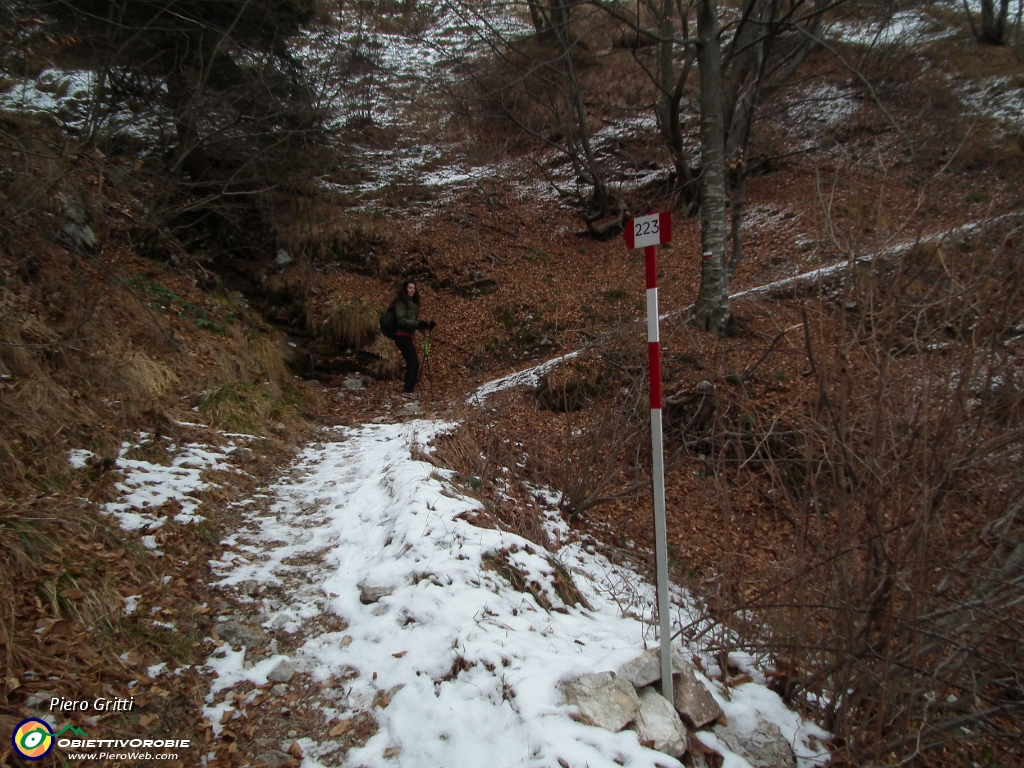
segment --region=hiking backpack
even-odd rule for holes
[[[397,318],[393,308],[381,315],[379,323],[380,327],[380,332],[386,337],[393,340],[396,338],[397,324]]]

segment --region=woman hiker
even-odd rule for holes
[[[406,280],[399,289],[391,307],[395,314],[397,328],[394,340],[404,359],[406,366],[403,391],[400,396],[413,400],[419,399],[419,395],[414,392],[419,372],[419,362],[414,342],[415,330],[433,330],[436,326],[436,322],[419,320],[418,316],[421,298],[416,283],[412,280]]]

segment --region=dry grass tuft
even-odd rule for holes
[[[589,610],[593,609],[576,586],[572,577],[568,570],[549,555],[543,554],[544,558],[552,568],[552,575],[548,584],[542,584],[535,579],[531,579],[529,574],[512,562],[512,556],[520,550],[516,546],[484,554],[481,559],[482,567],[486,570],[494,571],[504,578],[517,591],[531,594],[545,611],[565,612],[565,608],[558,606],[551,600],[550,593],[554,594],[567,607],[579,605]],[[532,555],[539,554],[528,546],[526,551]]]
[[[124,602],[117,583],[127,577],[148,577],[148,569],[131,550],[117,546],[122,540],[120,533],[108,522],[75,503],[51,500],[43,507],[31,504],[0,504],[0,592],[11,597],[0,602],[0,657],[8,672],[19,667],[42,669],[64,663],[53,659],[52,664],[38,660],[39,644],[25,642],[30,635],[18,619],[27,612],[41,611],[48,620],[95,628],[108,637],[120,624]],[[34,596],[27,597],[24,584],[35,584]],[[107,567],[115,562],[118,568]],[[63,625],[54,628],[63,631]]]
[[[401,357],[394,342],[380,334],[368,350],[378,358],[370,367],[370,375],[379,380],[390,380],[398,377],[403,365]]]
[[[331,196],[320,192],[314,198],[296,199],[291,221],[281,225],[280,243],[290,254],[301,254],[312,262],[322,264],[335,264],[375,277],[382,276],[386,269],[384,257],[394,247],[394,235],[382,221],[368,215],[347,215],[341,219],[336,202]]]
[[[245,339],[245,344],[248,354],[252,359],[254,367],[265,376],[272,385],[279,386],[285,383],[290,375],[280,349],[274,341],[267,335],[256,332],[250,332]]]
[[[267,418],[273,408],[273,402],[265,390],[257,386],[236,381],[229,381],[210,389],[201,396],[198,403],[198,410],[208,421],[210,425],[218,428],[264,434]]]
[[[357,349],[370,345],[379,335],[379,312],[375,307],[365,304],[356,298],[345,302],[336,303],[330,308],[323,326],[324,333],[336,344]]]
[[[136,349],[129,349],[123,362],[124,382],[127,390],[138,397],[155,399],[163,397],[174,390],[180,382],[180,378],[170,366],[152,359],[140,350]]]

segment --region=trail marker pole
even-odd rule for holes
[[[663,696],[671,702],[673,698],[667,540],[663,445],[660,344],[657,290],[657,245],[671,241],[671,218],[668,212],[630,219],[626,224],[625,237],[627,249],[644,248],[646,280],[648,344],[652,459],[652,486],[655,532],[657,586],[657,596],[660,630],[660,664]]]

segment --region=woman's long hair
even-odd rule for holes
[[[399,288],[394,299],[390,305],[390,309],[394,309],[395,305],[400,301],[408,304],[409,300],[407,289],[410,283],[417,283],[412,279],[406,279]],[[413,298],[412,296],[412,302],[419,306],[421,301],[419,289],[417,285]]]

